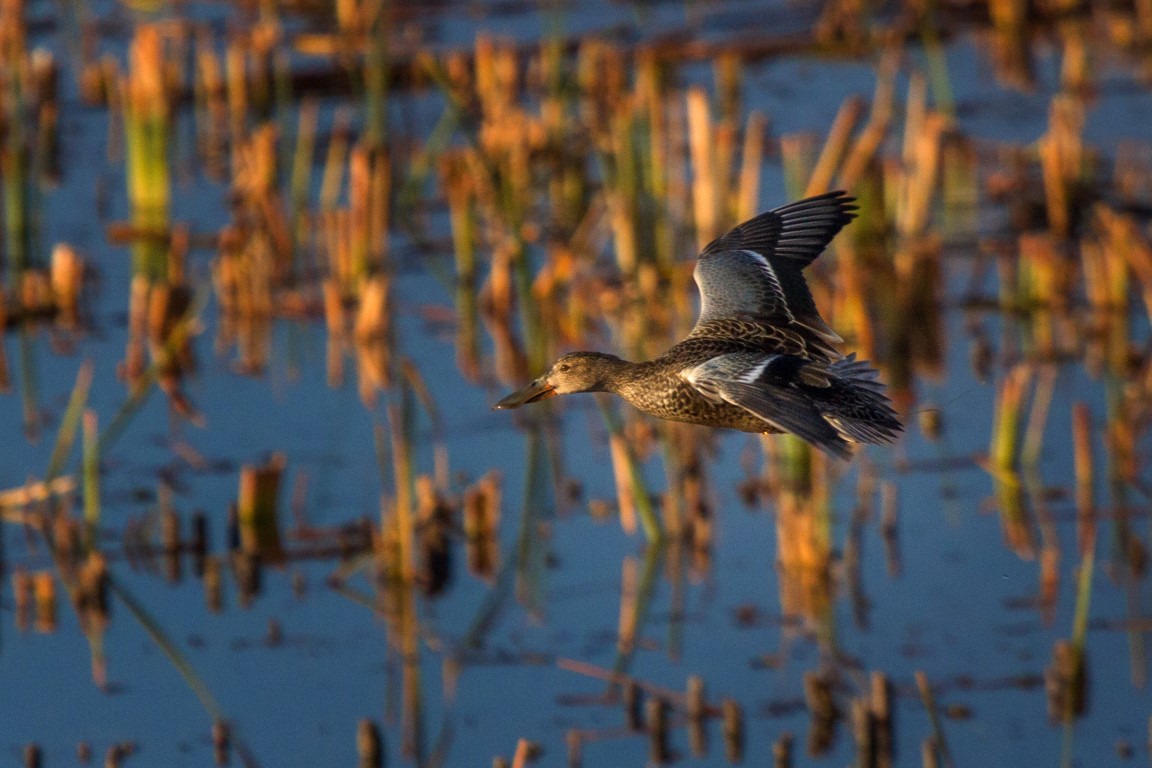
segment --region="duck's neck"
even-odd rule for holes
[[[597,358],[595,370],[595,380],[591,382],[587,389],[581,390],[588,392],[608,392],[619,393],[621,388],[631,377],[631,370],[635,364],[610,354],[596,353]]]
[[[605,371],[601,380],[602,388],[598,390],[615,393],[631,401],[636,389],[644,386],[643,376],[651,364],[646,362],[632,362],[612,356],[605,360]]]

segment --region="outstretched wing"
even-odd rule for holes
[[[802,269],[818,256],[841,228],[855,217],[854,199],[840,191],[805,199],[762,214],[734,228],[708,245],[698,259],[695,276],[701,295],[701,314],[691,335],[736,336],[738,324],[751,321],[778,329],[786,336],[798,333],[800,346],[794,352],[830,361],[841,357],[832,345],[842,340],[821,318],[802,274]]]
[[[812,401],[790,383],[802,380],[810,386],[830,386],[825,369],[791,355],[770,355],[741,352],[718,356],[683,372],[683,377],[705,397],[716,402],[725,402],[739,407],[764,420],[766,427],[794,434],[818,448],[843,459],[850,458],[851,454],[848,443],[834,425],[828,422]]]

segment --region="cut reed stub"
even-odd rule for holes
[[[793,737],[791,733],[785,732],[773,743],[773,762],[774,768],[792,768],[793,762],[792,758],[793,748]]]
[[[892,709],[892,687],[886,675],[881,671],[873,671],[870,680],[870,709],[874,755],[877,768],[890,768],[894,761],[894,741]]]
[[[57,322],[65,328],[74,328],[78,321],[80,294],[84,278],[85,268],[83,261],[74,248],[64,242],[55,246],[51,256],[50,279],[54,304],[58,315]]]
[[[688,732],[690,749],[694,757],[702,757],[706,755],[708,746],[706,725],[708,715],[704,682],[702,677],[695,675],[688,677],[686,692],[686,713],[688,720]]]
[[[284,557],[279,526],[278,514],[280,483],[287,461],[283,453],[276,453],[262,466],[246,465],[241,468],[237,513],[241,549],[245,554],[263,557],[265,562],[276,563],[282,562]]]
[[[207,608],[212,613],[220,613],[223,608],[223,594],[220,561],[217,556],[209,555],[204,560],[204,567],[202,580]]]
[[[52,571],[38,571],[33,576],[33,589],[36,610],[35,617],[36,630],[41,633],[50,634],[56,630],[57,624],[57,607],[55,579]]]
[[[622,685],[621,695],[625,718],[625,727],[632,732],[638,732],[643,729],[642,712],[644,701],[642,690],[634,678],[628,678]]]
[[[669,727],[668,720],[669,708],[667,702],[659,697],[653,697],[647,701],[645,708],[646,716],[646,724],[649,740],[649,761],[658,765],[666,764],[671,761],[672,755],[669,744]]]
[[[25,632],[29,628],[32,611],[34,590],[32,575],[22,567],[17,567],[12,573],[12,587],[15,618],[18,631]]]
[[[256,596],[261,592],[263,564],[259,555],[239,552],[233,554],[231,564],[238,593],[240,607],[246,609],[252,605]]]
[[[491,579],[499,566],[500,557],[498,532],[501,510],[501,482],[499,473],[492,471],[464,491],[463,524],[466,542],[466,554],[469,571],[481,579]]]
[[[804,692],[811,719],[807,746],[808,754],[815,757],[824,754],[830,749],[834,736],[836,722],[839,714],[834,702],[832,692],[832,683],[828,676],[815,672],[809,672],[804,675]]]
[[[1055,723],[1068,723],[1083,715],[1086,710],[1088,681],[1087,660],[1082,648],[1066,640],[1059,640],[1054,644],[1052,660],[1045,672],[1045,686],[1047,697],[1049,719]]]
[[[582,756],[583,750],[583,736],[579,730],[572,728],[567,731],[566,735],[567,757],[567,764],[568,768],[580,768],[583,764]]]
[[[740,704],[733,699],[727,698],[722,701],[721,707],[726,758],[730,764],[738,764],[743,761],[744,749],[744,723],[743,710]]]
[[[102,632],[107,623],[109,614],[108,585],[108,571],[105,557],[99,551],[91,551],[79,569],[75,599],[77,610],[86,632]]]
[[[223,720],[218,719],[213,722],[211,736],[213,747],[214,761],[217,766],[224,766],[228,764],[230,760],[231,744],[231,729],[227,722]]]
[[[449,533],[453,525],[454,509],[436,489],[434,481],[429,475],[419,475],[416,481],[418,511],[417,530],[417,544],[420,556],[417,581],[427,596],[434,596],[441,594],[451,582],[453,570],[453,560],[450,544]]]
[[[380,768],[383,764],[383,750],[382,739],[379,729],[372,720],[365,718],[358,723],[356,737],[357,750],[359,761],[359,768]]]

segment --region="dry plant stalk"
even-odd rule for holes
[[[129,52],[129,74],[120,86],[127,155],[128,191],[136,237],[133,247],[134,274],[144,276],[151,281],[163,281],[167,276],[165,239],[168,233],[170,200],[169,140],[170,122],[170,89],[166,78],[170,71],[164,50],[164,41],[159,24],[145,24],[137,27]]]
[[[784,615],[799,617],[813,624],[824,616],[832,598],[832,551],[825,520],[821,519],[817,498],[804,493],[781,492],[777,501],[777,545],[781,608]]]
[[[860,96],[851,96],[842,103],[832,124],[820,154],[812,170],[803,196],[822,194],[831,189],[835,173],[846,154],[852,134],[863,115],[866,107],[865,101]]]
[[[1029,364],[1018,364],[1009,371],[1002,382],[997,400],[990,452],[990,463],[996,472],[1013,473],[1017,464],[1019,442],[1025,393],[1034,376],[1034,369]]]
[[[1072,199],[1082,181],[1085,167],[1085,152],[1082,142],[1082,135],[1085,118],[1083,105],[1080,100],[1065,94],[1054,95],[1050,108],[1048,131],[1038,140],[1037,149],[1040,159],[1050,228],[1056,237],[1066,238],[1071,232]]]
[[[84,277],[84,263],[73,247],[65,243],[55,245],[51,258],[50,275],[54,305],[58,312],[58,322],[65,328],[74,328],[78,322],[79,308],[79,299]]]
[[[246,465],[241,468],[237,506],[237,516],[239,525],[241,549],[247,555],[264,557],[268,562],[279,562],[284,558],[278,521],[280,481],[287,464],[286,455],[276,452],[264,465]]]
[[[637,628],[636,624],[637,614],[636,605],[639,598],[638,591],[638,565],[636,559],[632,557],[625,557],[622,562],[620,597],[620,604],[617,647],[620,654],[630,653],[635,644]]]
[[[687,108],[691,161],[693,171],[692,192],[697,247],[700,251],[713,239],[719,235],[723,217],[721,211],[722,194],[717,176],[718,164],[714,151],[716,147],[714,131],[707,95],[702,88],[694,87],[687,92]]]

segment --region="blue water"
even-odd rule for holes
[[[1030,602],[1038,590],[1038,564],[1018,557],[1005,545],[988,475],[968,460],[949,470],[901,472],[898,463],[986,451],[995,389],[974,377],[957,298],[968,277],[966,259],[948,266],[947,377],[918,385],[941,409],[947,435],[942,445],[928,443],[913,426],[898,448],[869,451],[881,479],[894,483],[899,500],[900,575],[888,574],[877,520],[863,530],[860,578],[867,602],[867,627],[858,627],[843,584],[835,602],[835,642],[843,692],[874,669],[886,672],[896,686],[898,760],[913,766],[930,726],[912,675],[925,670],[941,704],[969,707],[971,719],[945,719],[944,728],[956,765],[1058,764],[1066,734],[1047,720],[1043,687],[1011,685],[1011,679],[1039,680],[1056,640],[1071,635],[1076,558],[1070,501],[1053,501],[1061,545],[1059,601],[1049,623]],[[469,575],[457,544],[455,579],[438,600],[420,599],[422,713],[428,756],[440,740],[444,766],[487,764],[496,753],[511,756],[520,737],[543,744],[545,765],[563,764],[565,731],[605,729],[605,737],[585,744],[585,765],[641,765],[648,754],[644,735],[620,736],[623,712],[591,702],[606,684],[557,667],[557,658],[613,666],[623,563],[631,557],[642,571],[643,539],[590,517],[583,502],[561,510],[524,508],[528,438],[510,414],[488,410],[502,389],[472,385],[458,372],[451,335],[427,321],[426,308],[451,310],[452,296],[430,272],[415,267],[395,279],[397,345],[416,363],[442,412],[452,474],[474,479],[493,469],[502,473],[502,559],[513,559],[523,524],[529,526],[531,585],[514,578],[485,639],[448,692],[442,665],[500,587]],[[223,614],[208,613],[202,587],[188,578],[176,585],[117,561],[112,570],[186,655],[262,766],[352,764],[356,723],[367,716],[383,726],[389,765],[402,764],[400,662],[385,621],[325,585],[334,560],[266,570],[261,597],[243,610],[229,577]],[[151,512],[161,467],[177,477],[176,508],[208,514],[215,552],[224,551],[226,510],[235,497],[237,468],[279,450],[289,457],[288,483],[307,475],[306,520],[317,526],[375,517],[392,478],[380,478],[371,430],[384,414],[360,403],[351,360],[342,387],[329,387],[324,374],[326,334],[319,323],[276,323],[268,371],[245,377],[214,347],[216,308],[210,303],[194,346],[200,368],[186,388],[207,422],[203,429],[177,424],[155,392],[104,461],[104,524],[111,540],[129,518]],[[802,708],[804,674],[822,666],[816,641],[781,618],[774,518],[769,509],[746,507],[737,493],[751,437],[714,432],[715,453],[705,467],[714,509],[715,539],[707,571],[681,566],[676,588],[663,561],[630,673],[647,682],[682,691],[689,674],[705,677],[711,702],[731,696],[746,712],[746,763],[766,764],[773,740],[792,731],[800,765],[809,718]],[[47,765],[71,764],[78,740],[90,740],[99,755],[114,741],[134,740],[141,750],[136,765],[208,765],[211,720],[174,668],[122,604],[115,604],[105,640],[111,691],[91,684],[88,647],[71,609],[62,600],[55,634],[16,630],[10,587],[4,587],[0,630],[0,746],[12,757],[30,740],[44,745]],[[46,468],[56,425],[82,359],[96,361],[90,404],[106,425],[127,394],[114,369],[123,356],[129,255],[105,242],[97,201],[104,187],[111,220],[126,218],[122,163],[105,158],[106,113],[80,106],[71,96],[62,114],[64,178],[43,200],[44,243],[69,240],[100,270],[93,328],[68,352],[54,348],[47,330],[29,331],[40,405],[49,417],[38,440],[25,439],[18,390],[0,397],[0,486],[13,487]],[[1072,734],[1071,751],[1081,766],[1117,763],[1116,743],[1127,741],[1145,761],[1144,733],[1152,697],[1134,671],[1146,636],[1097,627],[1089,634],[1090,705]],[[747,69],[745,104],[769,115],[773,134],[825,130],[845,96],[873,92],[872,64],[790,59],[764,62]],[[1030,142],[1043,133],[1059,70],[1052,54],[1041,56],[1036,92],[1024,94],[999,87],[977,42],[962,38],[947,50],[962,131],[984,142]],[[605,430],[591,399],[574,398],[557,408],[564,477],[580,483],[585,500],[615,498]],[[1085,137],[1109,158],[1119,140],[1146,139],[1152,100],[1119,66],[1105,65]],[[1105,420],[1102,383],[1067,365],[1058,382],[1041,469],[1046,484],[1067,486],[1072,475],[1069,405],[1086,400],[1097,426]],[[1117,583],[1111,525],[1102,523],[1090,616],[1095,622],[1147,615],[1147,587]],[[643,11],[607,4],[603,14],[568,12],[569,33],[632,23],[640,36],[688,23],[699,9],[668,3]],[[226,223],[225,188],[193,174],[177,182],[173,218],[206,233]],[[533,12],[462,18],[447,11],[426,23],[448,45],[487,27],[530,38],[548,23]],[[7,524],[4,560],[32,568],[48,567],[46,555]],[[843,548],[855,497],[854,470],[838,483],[833,505],[837,546]],[[683,728],[674,731],[673,746],[685,765],[719,765],[723,761],[719,722],[712,722],[709,755],[693,760]],[[816,763],[841,766],[854,758],[848,726],[842,722],[832,751]],[[779,168],[765,169],[763,208],[784,200]],[[200,470],[175,456],[173,443],[184,440],[214,465]],[[423,421],[416,469],[432,471],[431,431]],[[2,342],[18,383],[19,335],[10,331]],[[205,282],[211,253],[199,252],[189,262],[190,275]],[[282,644],[265,645],[268,621],[283,626]],[[294,597],[290,573],[299,570],[308,587]],[[1134,521],[1137,537],[1148,542],[1146,514]],[[989,318],[989,334],[997,339],[1000,320]],[[648,477],[658,487],[662,476],[653,464]]]

